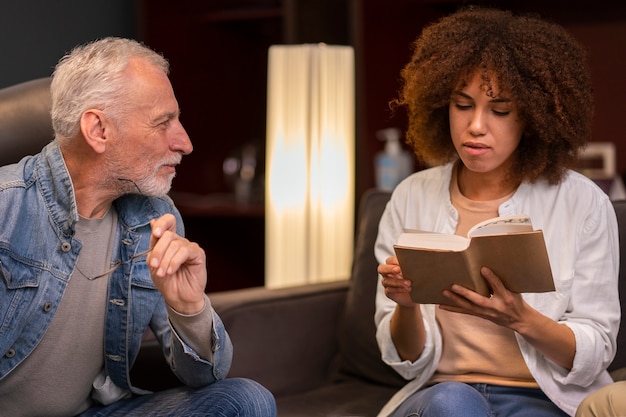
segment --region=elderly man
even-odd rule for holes
[[[185,239],[181,217],[167,194],[181,158],[192,151],[192,144],[180,121],[178,104],[168,77],[168,62],[160,55],[132,39],[108,38],[77,47],[58,62],[51,85],[54,140],[36,155],[0,169],[0,210],[3,218],[0,233],[0,394],[1,415],[20,416],[110,416],[276,416],[275,400],[269,391],[259,384],[245,378],[226,378],[232,359],[232,345],[225,329],[204,291],[207,278],[205,254],[198,245]],[[153,394],[134,386],[128,374],[137,356],[141,338],[148,325],[156,336],[173,371],[186,386]]]

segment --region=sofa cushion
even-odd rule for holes
[[[290,396],[277,398],[278,415],[282,417],[300,417],[304,416],[311,417],[375,417],[391,396],[398,390],[394,387],[386,387],[353,380],[334,384],[327,384],[307,392]]]
[[[228,377],[247,377],[258,381],[271,391],[277,398],[309,390],[322,385],[328,381],[329,365],[336,355],[336,323],[344,304],[347,284],[343,281],[277,289],[252,288],[212,293],[210,297],[213,306],[223,320],[233,344],[233,361]]]
[[[364,194],[361,200],[357,220],[356,241],[350,288],[347,295],[345,309],[339,325],[338,341],[339,345],[339,353],[336,364],[335,380],[343,380],[347,378],[356,377],[375,383],[396,387],[403,386],[407,382],[382,361],[379,348],[375,339],[375,326],[374,322],[375,300],[377,281],[377,262],[374,255],[374,246],[377,235],[380,218],[390,197],[390,192],[371,189]]]

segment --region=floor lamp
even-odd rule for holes
[[[349,278],[353,255],[354,234],[355,110],[354,52],[352,47],[321,44],[275,45],[269,48],[266,156],[265,242],[265,285],[270,288],[284,287]]]

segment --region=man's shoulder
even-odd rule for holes
[[[34,170],[34,158],[29,156],[16,163],[0,167],[0,192],[7,193],[16,192],[19,194],[24,190],[34,184],[36,180],[36,176]]]

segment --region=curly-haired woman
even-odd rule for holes
[[[620,312],[617,287],[619,255],[616,216],[608,196],[590,180],[574,171],[578,153],[590,137],[593,107],[592,92],[586,52],[563,27],[541,18],[494,9],[471,7],[458,11],[426,27],[414,43],[413,57],[402,71],[403,86],[393,106],[406,108],[409,120],[406,138],[421,162],[431,167],[406,178],[394,191],[381,220],[376,248],[380,284],[376,301],[377,338],[384,361],[409,381],[384,407],[380,416],[572,416],[583,397],[612,381],[606,370],[615,355]],[[555,292],[518,294],[508,290],[487,264],[481,270],[493,293],[488,298],[457,284],[443,291],[448,303],[421,305],[412,302],[410,281],[404,279],[392,247],[405,228],[465,235],[472,226],[490,217],[528,214],[535,228],[543,230],[556,288]]]

